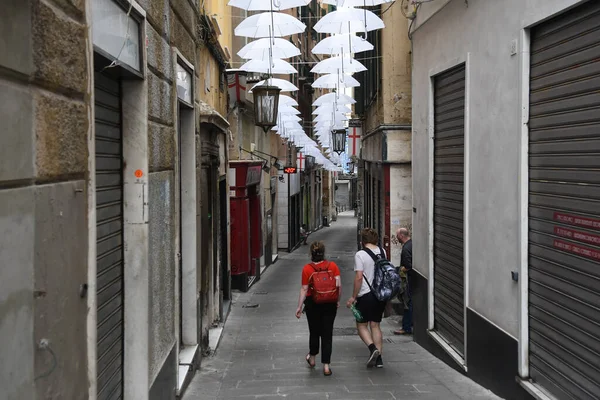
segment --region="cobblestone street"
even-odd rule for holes
[[[357,335],[351,311],[344,307],[339,309],[335,324],[332,363],[333,377],[324,377],[319,362],[314,370],[309,369],[303,358],[308,350],[308,331],[306,318],[296,319],[294,315],[298,296],[301,268],[308,259],[307,246],[303,246],[290,254],[286,253],[266,271],[261,280],[246,293],[236,295],[217,350],[203,360],[201,369],[196,375],[184,395],[184,400],[241,399],[262,399],[277,398],[311,400],[315,399],[423,399],[457,400],[462,399],[499,399],[494,395],[443,363],[412,341],[412,337],[393,336],[392,331],[399,326],[394,318],[384,320],[382,326],[384,334],[383,369],[366,369],[368,351]],[[329,228],[324,228],[310,236],[309,240],[324,240],[327,247],[326,257],[339,264],[342,275],[344,300],[349,296],[353,277],[353,255],[356,250],[356,221],[351,212],[345,212]]]

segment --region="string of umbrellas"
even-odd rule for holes
[[[314,135],[317,141],[310,138],[302,125],[297,100],[285,94],[299,90],[294,84],[284,79],[275,78],[274,75],[289,75],[299,73],[286,59],[299,56],[301,51],[284,37],[303,33],[307,26],[295,17],[283,11],[308,5],[312,0],[230,0],[228,5],[248,11],[260,12],[244,19],[234,30],[234,35],[255,39],[242,48],[237,54],[246,61],[239,69],[249,72],[267,74],[267,78],[252,87],[257,109],[268,114],[272,112],[277,115],[268,115],[276,124],[268,123],[265,129],[270,128],[301,150],[305,155],[314,157],[316,163],[331,171],[341,171],[339,155],[331,154],[332,133],[345,133],[352,110],[350,106],[356,102],[352,97],[345,93],[346,89],[361,86],[352,75],[367,69],[363,64],[353,58],[354,54],[371,50],[375,47],[357,34],[385,28],[382,19],[365,8],[391,2],[394,0],[321,0],[325,4],[336,6],[336,10],[325,15],[313,26],[316,32],[329,35],[318,43],[311,51],[315,55],[329,56],[312,67],[311,72],[322,75],[312,83],[312,87],[331,90],[313,101]]]

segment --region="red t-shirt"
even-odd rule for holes
[[[323,270],[327,265],[327,269],[332,272],[336,276],[340,276],[340,272],[338,266],[334,262],[325,260],[323,261],[314,263],[315,265],[313,269],[312,263],[307,264],[303,267],[302,274],[302,285],[309,285],[310,276],[317,270]],[[312,295],[310,285],[307,293],[307,297]]]

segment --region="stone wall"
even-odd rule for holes
[[[80,287],[87,282],[88,246],[88,207],[86,181],[88,170],[88,140],[91,128],[90,109],[88,34],[84,2],[63,0],[53,2],[8,0],[3,3],[0,15],[0,142],[0,276],[0,385],[4,399],[85,399],[88,390],[86,330],[87,298],[80,296]],[[49,343],[47,348],[37,347],[42,339]]]

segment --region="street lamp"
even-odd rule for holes
[[[272,127],[276,125],[278,112],[279,95],[282,90],[276,86],[271,86],[265,83],[264,85],[257,86],[252,89],[254,99],[255,125],[262,127],[266,134]]]
[[[348,167],[350,174],[353,174],[354,172],[355,166],[355,162],[353,161],[351,161],[348,163]]]
[[[346,129],[336,129],[332,131],[333,147],[333,151],[339,154],[345,152],[346,138]]]

